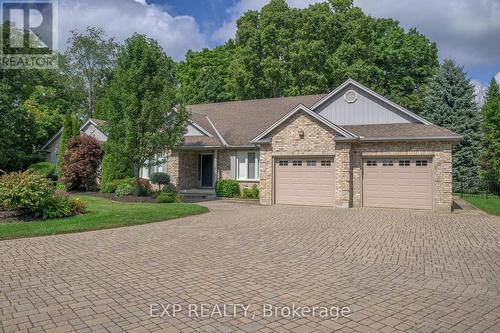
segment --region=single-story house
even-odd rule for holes
[[[264,205],[282,204],[339,207],[375,207],[420,209],[449,212],[452,206],[452,146],[463,138],[457,134],[437,126],[354,81],[348,80],[332,92],[324,94],[193,105],[186,106],[192,117],[186,132],[183,145],[165,154],[164,163],[151,169],[143,168],[141,176],[147,179],[151,171],[165,171],[170,175],[172,186],[185,193],[202,189],[212,191],[218,179],[236,179],[244,188],[257,184],[260,190],[260,203]],[[100,120],[90,119],[80,129],[104,142],[106,134],[99,128]],[[58,140],[57,135],[46,146],[49,160],[53,161]]]

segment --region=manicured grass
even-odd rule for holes
[[[207,208],[195,204],[181,203],[162,204],[146,203],[124,203],[111,201],[107,199],[89,196],[78,196],[86,203],[87,209],[86,214],[60,219],[30,222],[25,222],[9,224],[0,224],[0,239],[7,239],[78,232],[135,225],[161,221],[208,212]]]
[[[470,203],[476,207],[480,209],[489,214],[495,215],[499,215],[500,217],[500,197],[491,195],[489,195],[487,199],[485,196],[477,197],[463,197],[462,199]]]

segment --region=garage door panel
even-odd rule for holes
[[[275,167],[275,203],[280,204],[306,205],[323,206],[334,206],[335,198],[335,171],[333,158],[321,159],[310,157],[312,158],[304,158],[282,159],[276,160]],[[331,161],[329,166],[321,165],[321,161]],[[316,161],[316,166],[307,165],[307,161]],[[280,165],[279,161],[287,161],[288,165]],[[293,161],[299,161],[303,165],[293,165]]]
[[[433,196],[432,159],[420,159],[396,158],[386,159],[368,159],[363,161],[363,205],[368,207],[409,208],[426,209],[432,209]],[[422,165],[422,162],[418,166],[416,161],[423,161],[426,161],[426,165]],[[384,166],[384,162],[392,162],[392,166],[388,163]],[[404,161],[401,165],[399,161]],[[367,164],[369,160],[371,165]]]

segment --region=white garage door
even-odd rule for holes
[[[404,208],[421,209],[433,209],[433,184],[432,159],[428,158],[403,158],[367,159],[363,161],[364,166],[363,179],[363,206],[370,207]]]
[[[275,165],[275,203],[280,204],[306,205],[319,206],[335,206],[335,167],[333,158],[311,158],[300,159],[294,158],[276,160]]]

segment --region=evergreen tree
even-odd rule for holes
[[[423,116],[435,124],[446,128],[463,136],[463,140],[453,148],[453,177],[455,185],[462,181],[473,182],[478,182],[480,173],[479,164],[479,157],[481,153],[481,142],[480,113],[476,104],[474,87],[466,77],[462,67],[457,66],[453,60],[447,59],[440,67],[437,73],[429,85],[429,93],[424,100],[424,111]]]
[[[57,175],[61,177],[61,168],[63,161],[63,159],[66,148],[68,142],[73,136],[73,124],[72,119],[70,113],[66,113],[63,120],[63,127],[61,135],[57,153],[56,170]]]
[[[72,137],[76,137],[80,135],[80,127],[77,120],[76,119],[72,119]]]
[[[493,78],[490,83],[486,95],[485,102],[482,109],[482,123],[483,135],[482,139],[483,147],[483,153],[481,157],[481,166],[483,171],[483,175],[489,180],[500,182],[500,87],[496,80]]]

